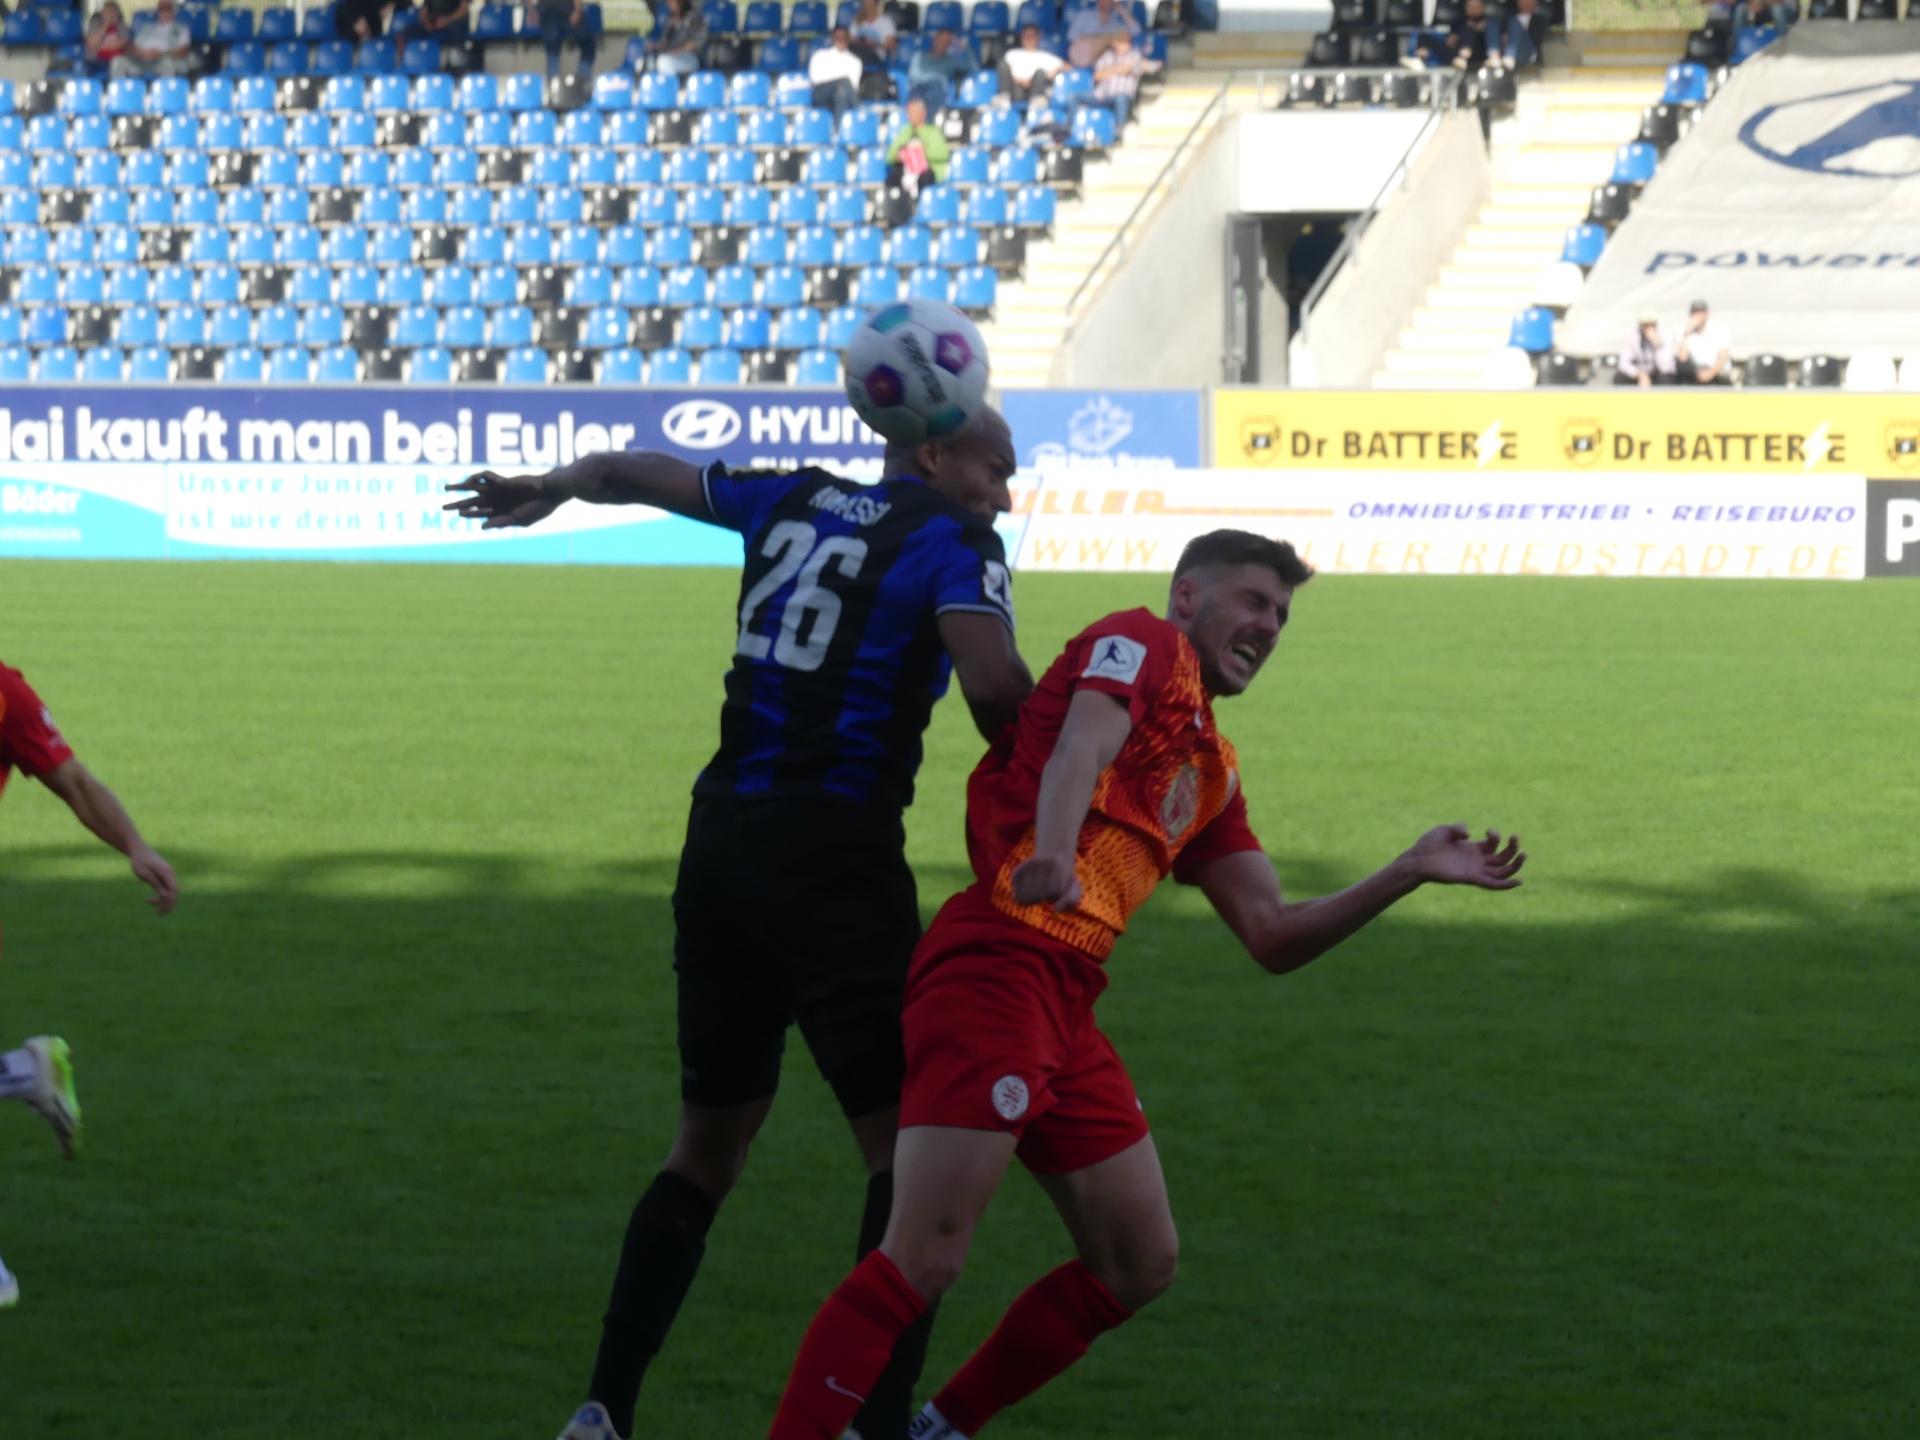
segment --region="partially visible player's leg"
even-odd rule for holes
[[[1050,1272],[1016,1299],[993,1334],[931,1402],[913,1431],[916,1440],[968,1440],[1004,1409],[1030,1396],[1079,1360],[1099,1336],[1117,1327],[1172,1285],[1178,1247],[1161,1168],[1150,1137],[1119,1155],[1069,1175],[1039,1175],[1074,1239],[1080,1257]]]
[[[978,1222],[1011,1161],[1017,1137],[1002,1132],[929,1126],[902,1130],[895,1149],[895,1196],[891,1222],[882,1246],[866,1256],[817,1313],[803,1340],[772,1428],[772,1440],[838,1440],[886,1368],[899,1340],[958,1277]]]
[[[17,1304],[19,1297],[19,1284],[2,1260],[0,1260],[0,1308],[7,1308]]]
[[[82,1137],[82,1114],[76,1091],[69,1047],[62,1038],[51,1036],[39,1036],[28,1040],[19,1048],[0,1055],[0,1099],[19,1098],[49,1123],[68,1158],[74,1157]]]

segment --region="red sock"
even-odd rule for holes
[[[965,1436],[973,1437],[1002,1410],[1028,1397],[1081,1358],[1096,1338],[1132,1318],[1101,1281],[1077,1259],[1048,1274],[1017,1298],[996,1330],[932,1402],[948,1424]]]
[[[770,1432],[770,1440],[840,1440],[886,1367],[898,1338],[927,1310],[927,1303],[885,1254],[877,1248],[868,1254],[818,1311],[804,1338]]]

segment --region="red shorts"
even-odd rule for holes
[[[951,898],[922,939],[911,962],[903,1021],[907,1066],[900,1123],[999,1131],[1017,1135],[1020,1161],[1037,1174],[1065,1174],[1095,1165],[1133,1146],[1149,1134],[1140,1101],[1117,1053],[1095,1024],[1092,1005],[1105,986],[1105,974],[1092,956],[1009,917],[972,889]]]

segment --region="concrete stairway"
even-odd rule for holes
[[[1141,104],[1123,139],[1107,159],[1085,165],[1080,199],[1060,202],[1052,239],[1029,244],[1023,281],[1001,283],[993,321],[981,327],[993,364],[993,384],[1007,388],[1046,386],[1051,382],[1053,361],[1067,330],[1066,305],[1228,77],[1186,70],[1169,72],[1164,84],[1144,90]],[[1224,115],[1253,107],[1257,93],[1253,83],[1236,84],[1227,107],[1217,107],[1207,121],[1208,134],[1222,122]],[[1197,143],[1182,156],[1183,168],[1205,147]]]
[[[1376,388],[1447,389],[1477,386],[1488,353],[1506,343],[1513,314],[1531,303],[1540,269],[1558,258],[1567,229],[1585,219],[1592,188],[1608,181],[1617,147],[1636,137],[1643,107],[1658,100],[1662,85],[1658,72],[1549,71],[1539,80],[1523,86],[1512,117],[1496,123],[1492,132],[1493,192],[1373,378]]]

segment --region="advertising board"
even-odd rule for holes
[[[1202,394],[1196,391],[1091,391],[1047,390],[1004,392],[1000,405],[1014,438],[1017,459],[1024,470],[1117,473],[1199,467],[1202,463]]]

